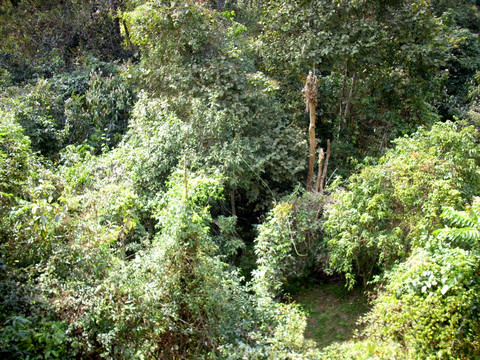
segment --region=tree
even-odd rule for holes
[[[335,154],[337,158],[369,153],[378,154],[397,136],[413,132],[418,125],[428,123],[435,118],[429,99],[439,91],[435,78],[444,45],[440,39],[441,23],[434,16],[426,1],[351,1],[347,0],[329,1],[272,1],[264,2],[263,34],[259,37],[265,69],[280,81],[285,102],[295,103],[297,109],[301,109],[298,96],[293,95],[307,70],[314,67],[319,75],[319,94],[320,102],[317,113],[326,125],[317,128],[323,131],[320,138],[330,137],[333,133],[337,139]],[[293,113],[299,122],[302,114]]]
[[[175,3],[167,1],[146,1],[124,15],[129,24],[132,41],[139,47],[143,58],[136,72],[145,91],[147,102],[140,101],[136,126],[143,130],[146,122],[162,123],[163,114],[167,113],[179,120],[178,124],[183,128],[184,141],[169,150],[175,153],[174,158],[178,160],[186,153],[192,170],[209,169],[223,173],[234,205],[236,195],[253,202],[274,197],[277,189],[281,191],[290,190],[297,176],[304,168],[305,142],[300,140],[300,130],[291,124],[276,96],[277,88],[276,83],[255,69],[251,48],[242,36],[248,29],[232,20],[230,13],[222,14],[215,12],[202,3],[191,1]],[[166,180],[158,179],[153,183],[160,184]]]
[[[38,77],[50,77],[55,73],[75,67],[75,59],[84,56],[95,56],[104,60],[112,60],[125,58],[131,55],[128,51],[124,51],[122,45],[123,38],[117,13],[120,9],[121,2],[105,0],[85,1],[39,1],[25,0],[16,2],[17,6],[11,6],[7,4],[0,5],[0,10],[3,20],[0,29],[2,36],[0,40],[0,65],[14,74],[14,78],[18,83]]]

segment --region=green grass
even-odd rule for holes
[[[359,318],[369,310],[366,296],[361,289],[355,290],[349,292],[345,289],[344,284],[328,284],[318,285],[299,291],[294,300],[303,307],[307,314],[308,318],[307,327],[305,333],[306,338],[313,339],[317,344],[319,348],[323,348],[335,342],[343,342],[351,339],[356,329],[359,329],[357,322]]]

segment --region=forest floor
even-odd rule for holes
[[[350,292],[346,290],[343,283],[333,283],[331,284],[320,284],[300,290],[293,298],[296,303],[300,304],[307,314],[307,326],[305,332],[305,337],[314,340],[320,349],[337,342],[341,342],[350,340],[356,330],[362,328],[357,322],[369,309],[367,296],[362,289],[356,289]]]

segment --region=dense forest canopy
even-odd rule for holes
[[[480,199],[480,2],[471,0],[61,0],[1,0],[0,9],[0,357],[7,359],[462,359],[480,357]],[[308,311],[294,300],[299,287],[340,285],[353,292],[370,292],[369,301],[355,336],[323,347],[306,335]]]

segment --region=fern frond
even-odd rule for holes
[[[449,239],[460,245],[461,243],[466,244],[470,246],[475,246],[480,240],[480,229],[470,228],[445,228],[447,229],[442,229],[435,232],[438,237],[445,239]]]
[[[466,245],[470,247],[478,248],[480,244],[480,197],[473,197],[473,205],[467,205],[465,211],[458,211],[451,208],[445,208],[441,216],[441,217],[455,227],[451,228],[447,227],[448,228],[437,230],[432,234],[441,240],[449,240],[459,245]]]
[[[474,228],[478,228],[479,226],[478,217],[474,213],[474,212],[471,208],[466,211],[458,211],[451,208],[446,208],[441,215],[442,218],[446,220],[452,225],[457,227]]]

